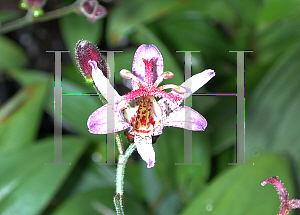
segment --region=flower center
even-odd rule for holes
[[[138,108],[136,114],[135,120],[136,121],[132,122],[133,129],[135,133],[136,134],[144,138],[148,136],[152,135],[152,131],[159,125],[161,119],[161,115],[159,116],[155,116],[153,109],[154,107],[154,103],[156,103],[154,97],[147,97],[141,96],[137,104]]]
[[[163,91],[163,89],[171,88],[175,91],[183,94],[186,90],[182,87],[174,85],[164,85],[157,88],[158,84],[164,79],[169,78],[174,76],[171,72],[165,72],[154,81],[156,83],[153,83],[153,64],[155,58],[150,59],[152,60],[147,61],[146,59],[142,59],[145,65],[145,79],[143,85],[141,80],[133,74],[126,70],[120,72],[121,76],[128,79],[132,79],[138,84],[139,88],[121,97],[123,99],[118,103],[117,108],[119,110],[124,109],[123,111],[124,115],[128,122],[132,125],[134,133],[139,136],[143,138],[150,136],[152,136],[153,132],[159,125],[162,119],[163,113],[161,108],[157,102],[154,97],[159,97],[168,98],[172,102],[176,104],[182,99],[170,93]],[[131,100],[136,98],[136,104],[131,108],[129,104]]]
[[[139,89],[133,91],[125,95],[123,95],[121,100],[118,104],[117,109],[120,110],[126,108],[129,104],[131,100],[138,97],[143,96],[161,97],[169,99],[172,102],[176,104],[182,99],[170,93],[168,93],[162,90],[165,89],[171,88],[175,91],[180,93],[184,93],[185,89],[182,87],[174,85],[164,85],[158,88],[157,87],[158,83],[156,82],[167,77],[170,73],[171,72],[166,72],[159,77],[157,79],[155,83],[153,85],[152,81],[153,73],[152,69],[152,65],[154,61],[154,57],[152,59],[148,61],[144,59],[142,60],[145,64],[145,80],[144,85],[141,84],[141,80],[140,80],[134,75],[128,71],[124,72],[120,72],[121,76],[122,76],[128,79],[132,79],[138,83]]]

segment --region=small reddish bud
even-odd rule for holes
[[[128,130],[127,129],[124,133],[125,137],[126,136],[129,143],[133,143],[134,141],[134,135],[129,134]]]
[[[81,2],[80,8],[82,13],[87,17],[89,21],[94,22],[98,19],[99,19],[105,16],[107,13],[106,9],[103,6],[99,5],[97,0],[85,0]]]
[[[87,83],[92,83],[92,68],[91,66],[88,62],[91,60],[97,62],[97,66],[103,73],[108,79],[109,75],[109,72],[108,67],[106,63],[102,58],[100,53],[96,46],[94,46],[91,42],[84,40],[79,40],[76,45],[75,50],[75,52],[77,64],[82,74],[86,80]]]
[[[115,195],[115,199],[119,201],[121,199],[121,195],[122,194],[118,193]]]
[[[47,0],[24,0],[24,2],[27,6],[28,8],[33,9],[40,9],[46,4]]]

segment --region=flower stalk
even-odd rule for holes
[[[28,8],[28,10],[27,14],[23,17],[19,19],[13,21],[0,26],[0,34],[4,34],[21,28],[32,23],[43,22],[55,19],[70,14],[74,12],[78,14],[81,14],[81,9],[83,0],[77,0],[72,4],[68,6],[42,14],[43,13],[39,13],[41,14],[35,17],[33,13],[32,9]],[[101,7],[101,11],[94,11],[98,13],[97,14],[93,14],[93,20],[89,20],[94,22],[96,19],[101,18],[106,15],[106,10],[102,6],[98,5],[98,7]],[[84,15],[86,16],[86,14],[82,14]]]
[[[169,79],[175,75],[171,72],[164,72],[162,55],[155,45],[148,45],[144,44],[139,46],[134,56],[132,67],[132,72],[124,69],[119,74],[126,79],[132,79],[132,91],[126,95],[120,96],[108,80],[109,71],[97,48],[87,41],[81,40],[76,45],[76,60],[79,67],[84,78],[90,80],[106,101],[103,106],[94,111],[90,116],[87,123],[90,133],[97,134],[102,134],[115,133],[115,137],[119,152],[118,164],[116,172],[116,194],[113,200],[118,215],[124,213],[122,201],[124,189],[124,176],[126,163],[129,157],[135,149],[146,163],[148,168],[154,167],[155,163],[155,152],[153,146],[158,136],[160,136],[164,127],[169,126],[178,127],[194,131],[201,131],[205,130],[207,123],[206,119],[192,108],[185,106],[179,106],[183,101],[205,84],[215,75],[214,71],[209,69],[195,75],[187,80],[179,86],[172,84],[158,86],[164,79]],[[133,142],[124,153],[121,137],[118,132],[126,129],[125,134],[129,142]],[[109,111],[114,113],[113,117],[108,117]],[[112,101],[108,100],[109,95],[113,94]],[[171,93],[164,91],[166,89],[172,89]],[[155,98],[161,98],[158,102]],[[115,125],[112,127],[108,125]]]
[[[128,159],[131,154],[135,151],[136,147],[136,146],[133,142],[127,149],[124,155],[119,154],[118,164],[116,172],[116,194],[113,199],[117,214],[118,215],[124,215],[123,206],[122,200],[124,191],[124,183],[125,167]]]
[[[27,14],[23,17],[19,19],[13,21],[0,26],[0,34],[4,34],[14,30],[16,30],[25,26],[32,23],[48,21],[54,19],[67,15],[74,12],[77,12],[81,0],[77,0],[77,1],[70,5],[53,11],[48,12],[43,15],[39,17],[34,17],[31,10],[28,10]]]

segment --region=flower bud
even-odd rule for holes
[[[41,8],[46,4],[47,0],[22,0],[20,3],[20,7],[23,9],[28,10],[28,9],[32,10],[32,13],[33,17],[39,17],[43,15],[44,13],[43,9]]]
[[[130,134],[129,133],[127,129],[125,132],[124,130],[124,135],[126,136],[129,143],[133,143],[134,141],[134,135]]]
[[[109,71],[108,67],[106,63],[102,58],[100,53],[96,46],[94,46],[91,42],[84,40],[79,40],[76,45],[75,50],[75,52],[77,64],[82,74],[86,80],[87,83],[93,83],[92,78],[92,68],[90,64],[88,63],[91,59],[97,63],[97,66],[103,73],[108,79],[109,75]]]
[[[25,10],[30,9],[34,10],[36,9],[40,9],[46,4],[47,0],[21,0],[20,3],[20,7],[23,9],[27,9]]]
[[[107,13],[106,9],[103,6],[99,5],[97,0],[85,0],[81,2],[80,8],[82,13],[87,17],[89,21],[94,22],[98,19],[99,19],[105,16]]]

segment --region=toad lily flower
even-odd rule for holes
[[[206,128],[207,123],[204,117],[190,107],[183,106],[179,106],[184,100],[210,80],[215,74],[213,70],[206,70],[186,80],[182,85],[178,86],[170,84],[159,86],[163,79],[168,79],[174,76],[172,72],[164,72],[162,55],[154,45],[144,45],[139,46],[135,54],[132,67],[132,73],[124,69],[119,72],[123,78],[132,79],[132,86],[133,90],[128,94],[121,96],[115,91],[114,92],[114,105],[108,103],[91,114],[87,122],[90,133],[99,134],[104,134],[116,132],[129,128],[127,133],[132,137],[137,147],[137,150],[141,157],[147,164],[148,169],[155,165],[155,152],[152,145],[152,138],[162,134],[163,127],[168,126],[178,127],[195,131],[202,131]],[[115,90],[108,82],[107,78],[103,75],[96,62],[91,60],[89,62],[92,67],[92,77],[97,87],[107,100],[107,89]],[[114,106],[114,129],[107,128],[107,109]],[[171,94],[163,91],[165,89],[172,89]],[[163,99],[156,101],[155,97]]]

